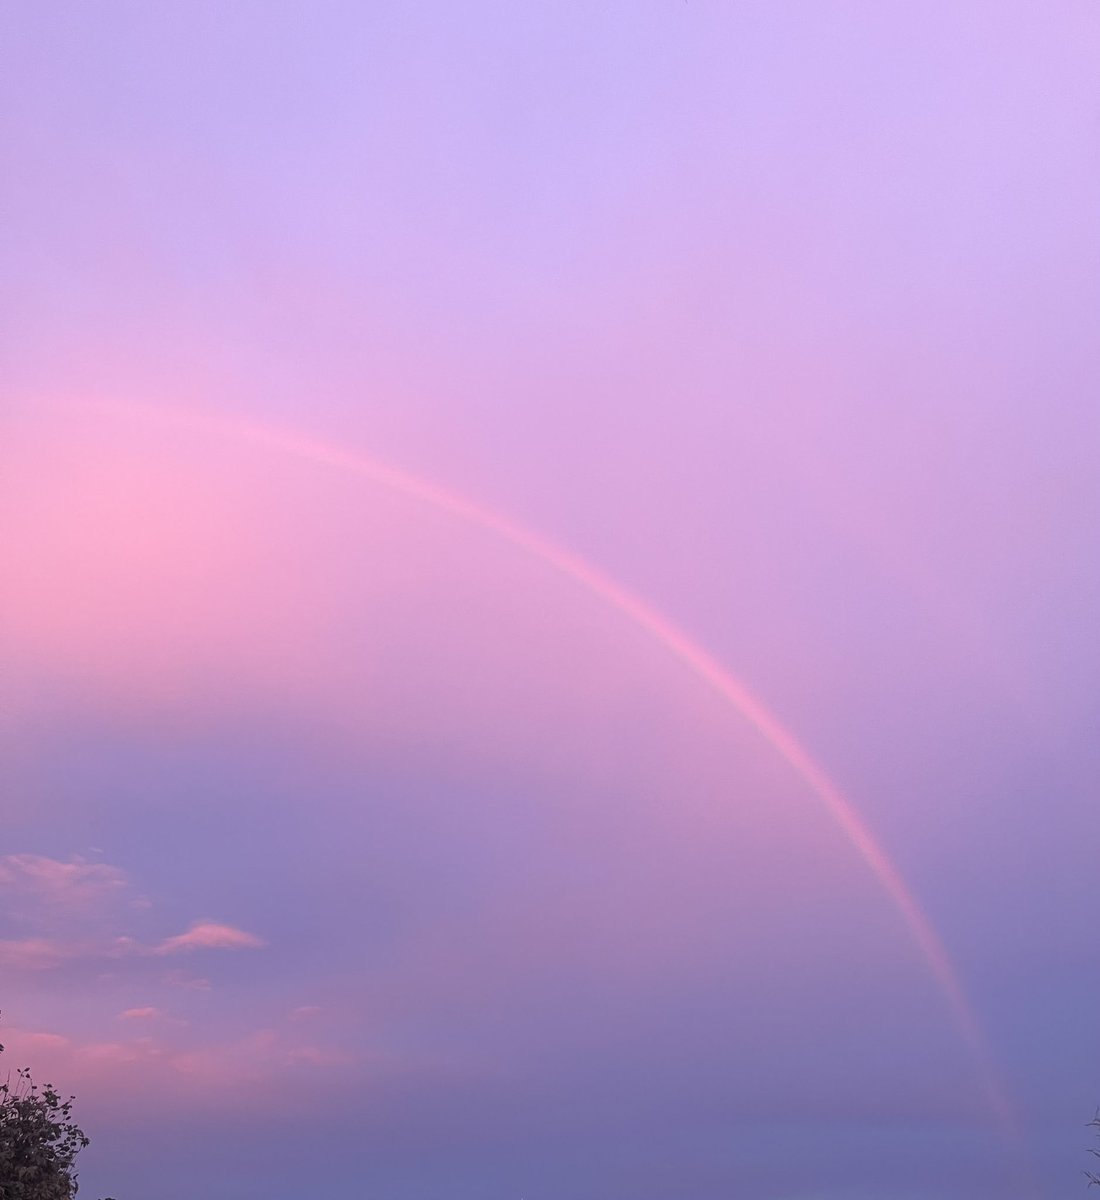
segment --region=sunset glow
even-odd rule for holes
[[[1100,1085],[1095,910],[1100,464],[1098,378],[1100,19],[1091,3],[607,3],[58,4],[48,0],[0,16],[6,184],[0,418],[0,1063],[71,1091],[93,1144],[81,1153],[80,1195],[125,1200],[518,1200],[1042,1200],[1081,1188]]]

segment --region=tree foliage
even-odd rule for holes
[[[1096,1131],[1098,1139],[1100,1136],[1100,1111],[1099,1109],[1091,1121],[1087,1123],[1088,1127],[1092,1128]],[[1100,1186],[1100,1174],[1090,1171],[1086,1171],[1085,1174],[1088,1180],[1090,1186],[1095,1185]],[[1089,1153],[1100,1159],[1100,1147],[1094,1147],[1089,1148]]]
[[[79,1189],[74,1165],[77,1154],[89,1144],[89,1139],[72,1118],[73,1097],[63,1098],[52,1084],[40,1086],[34,1082],[29,1069],[23,1066],[0,1080],[0,1200],[72,1200]]]

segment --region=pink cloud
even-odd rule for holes
[[[39,938],[25,938],[12,940],[0,940],[0,967],[10,970],[21,971],[46,970],[54,968],[67,959],[75,956],[73,950],[69,947],[47,939]]]
[[[172,1066],[182,1075],[204,1079],[226,1085],[256,1081],[274,1070],[283,1056],[279,1054],[279,1035],[273,1029],[259,1029],[232,1043],[206,1046],[186,1051],[173,1057]]]
[[[260,948],[266,945],[264,941],[254,935],[228,925],[214,922],[195,922],[187,932],[167,939],[157,947],[155,953],[160,954],[168,954],[205,949],[251,949]]]
[[[33,854],[7,855],[0,860],[0,888],[31,895],[50,904],[81,907],[126,887],[126,877],[119,868],[105,864],[89,863],[77,857],[67,862]]]
[[[145,946],[128,936],[117,936],[110,939],[63,940],[37,936],[14,939],[0,939],[0,968],[12,971],[42,971],[54,969],[64,963],[82,960],[87,962],[104,961],[135,956],[168,955],[206,949],[238,950],[263,948],[267,943],[255,935],[229,925],[215,922],[201,921],[193,924],[186,932],[166,939],[154,947]],[[209,980],[193,978],[182,972],[170,972],[164,979],[169,985],[197,990],[210,990]],[[127,1010],[134,1016],[141,1010]]]
[[[62,1035],[50,1032],[35,1032],[25,1034],[23,1038],[23,1044],[34,1049],[62,1050],[68,1047],[70,1043],[68,1038]]]
[[[172,1056],[169,1063],[181,1075],[229,1086],[265,1079],[288,1067],[320,1068],[346,1066],[356,1061],[354,1057],[340,1050],[312,1045],[291,1045],[274,1029],[259,1029],[233,1042],[201,1047]]]
[[[178,1098],[214,1084],[227,1102],[240,1090],[285,1079],[288,1070],[301,1077],[354,1065],[360,1058],[336,1046],[299,1042],[271,1027],[239,1032],[239,1036],[193,1040],[178,1022],[167,1021],[157,1036],[112,1036],[103,1030],[68,1035],[6,1026],[2,1031],[10,1062],[29,1062],[37,1076],[63,1078],[67,1089],[93,1091],[102,1102],[128,1109],[150,1095],[169,1094]],[[276,1100],[278,1088],[268,1091],[269,1100]],[[137,1024],[134,1031],[151,1028]]]
[[[131,1021],[140,1021],[156,1019],[161,1015],[161,1010],[155,1007],[149,1006],[144,1007],[137,1007],[128,1009],[119,1014],[119,1019]]]
[[[108,940],[101,937],[65,940],[42,937],[29,937],[18,939],[0,940],[0,967],[12,970],[46,970],[55,968],[66,962],[80,961],[97,962],[151,953],[131,937],[121,936]],[[112,972],[100,975],[101,980],[111,978]]]
[[[114,1065],[128,1065],[163,1058],[166,1049],[151,1038],[141,1038],[127,1042],[112,1042],[90,1043],[79,1046],[76,1052],[79,1057],[98,1063]]]

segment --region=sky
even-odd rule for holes
[[[1081,1195],[1100,1083],[1096,930],[1100,513],[1100,9],[1090,0],[745,0],[75,3],[15,0],[0,16],[0,961],[0,1036],[6,1059],[71,1092],[93,1145],[82,1155],[81,1194],[131,1200],[289,1200],[304,1195],[406,1200],[1015,1200]]]

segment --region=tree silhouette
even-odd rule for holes
[[[1100,1138],[1100,1111],[1099,1109],[1091,1121],[1087,1122],[1087,1127],[1097,1130],[1097,1137]],[[1085,1171],[1086,1178],[1088,1179],[1089,1186],[1096,1185],[1100,1186],[1100,1174],[1090,1171]],[[1089,1153],[1100,1159],[1100,1147],[1095,1146],[1089,1148]]]
[[[77,1154],[89,1144],[89,1139],[72,1118],[73,1097],[63,1098],[52,1084],[40,1086],[33,1081],[29,1068],[21,1067],[0,1082],[0,1200],[72,1200],[79,1189],[74,1165]]]

